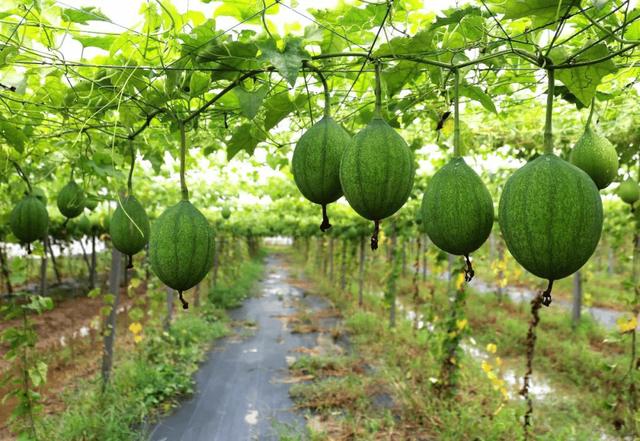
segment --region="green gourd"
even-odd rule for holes
[[[149,241],[150,229],[149,219],[144,208],[133,195],[129,195],[120,200],[110,222],[109,229],[112,242],[114,247],[121,252],[129,257],[128,267],[131,267],[132,257],[143,249]]]
[[[405,204],[412,190],[415,173],[415,167],[412,151],[404,140],[381,116],[381,97],[379,64],[376,64],[376,109],[373,117],[367,126],[355,135],[344,151],[340,166],[340,180],[343,192],[349,204],[359,215],[374,222],[375,226],[371,241],[371,249],[377,249],[379,227],[380,221],[394,214]]]
[[[85,195],[83,189],[74,181],[72,180],[64,186],[58,194],[57,201],[58,208],[62,215],[69,219],[74,218],[83,213],[85,206]]]
[[[421,210],[424,228],[431,241],[439,248],[451,254],[464,256],[468,258],[469,254],[477,250],[488,238],[492,228],[494,219],[494,210],[492,198],[488,190],[478,175],[466,163],[462,157],[456,157],[435,173],[428,184],[423,198]]]
[[[583,266],[594,252],[600,238],[603,224],[603,213],[602,204],[598,190],[594,182],[585,172],[551,153],[547,153],[531,161],[517,171],[508,179],[500,200],[499,211],[499,222],[506,245],[513,256],[525,269],[535,275],[551,282],[571,275]]]
[[[11,213],[9,221],[11,230],[16,237],[24,244],[29,244],[34,241],[44,239],[47,233],[49,218],[46,207],[36,195],[27,195],[15,206]]]
[[[627,179],[620,184],[617,190],[618,196],[625,202],[632,205],[636,203],[640,198],[640,185],[635,181],[631,179]]]
[[[162,282],[168,286],[178,291],[182,300],[182,293],[198,284],[205,276],[212,266],[214,251],[214,235],[209,223],[202,213],[195,208],[188,200],[183,200],[166,210],[152,223],[149,247],[149,256],[152,269]],[[188,305],[183,299],[183,307],[188,309]]]
[[[330,115],[330,100],[328,88],[326,82],[320,73],[319,74],[323,84],[325,93],[325,103],[324,116],[303,134],[297,143],[293,154],[291,167],[295,182],[302,195],[311,202],[322,205],[323,220],[320,226],[321,231],[325,231],[331,227],[327,213],[327,205],[339,199],[343,193],[340,181],[340,162],[345,148],[351,140],[349,135]]]
[[[572,150],[570,156],[570,162],[584,171],[593,179],[598,189],[604,189],[617,177],[619,164],[616,150],[612,143],[608,141],[605,137],[597,133],[588,125],[583,134]]]
[[[221,215],[223,219],[229,219],[231,215],[231,210],[228,206],[224,206],[221,211]]]

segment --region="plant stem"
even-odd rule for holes
[[[546,116],[544,134],[544,152],[547,154],[553,154],[553,146],[552,123],[553,106],[555,82],[554,77],[554,71],[553,66],[547,70],[548,82],[548,87],[546,111]]]
[[[330,117],[330,91],[326,79],[321,70],[314,66],[309,63],[305,63],[305,67],[312,71],[317,75],[321,82],[323,87],[324,93],[324,118]]]
[[[179,121],[180,137],[180,183],[182,196],[182,200],[189,201],[189,196],[188,189],[186,184],[185,175],[186,151],[186,136],[184,124],[182,121]]]
[[[586,124],[586,128],[588,128],[590,126],[594,112],[595,106],[595,95],[592,99],[590,110]]]
[[[130,151],[130,169],[128,177],[127,186],[127,192],[129,196],[132,195],[132,178],[134,170],[135,162],[135,150],[132,139],[129,141]]]
[[[460,136],[459,106],[459,69],[453,69],[454,77],[454,143],[454,157],[461,157]]]
[[[32,192],[32,187],[30,182],[28,178],[18,163],[14,161],[11,161],[16,169],[17,172],[21,179],[23,179],[26,184],[27,185],[29,194],[33,193]]]
[[[375,107],[374,116],[382,117],[382,100],[381,93],[382,95],[381,86],[381,64],[379,60],[376,60],[375,65]]]

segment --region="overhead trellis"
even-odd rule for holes
[[[197,11],[180,12],[168,1],[147,2],[141,12],[141,25],[133,29],[117,24],[96,7],[75,8],[62,2],[39,2],[28,5],[10,3],[0,9],[0,116],[4,141],[22,152],[26,141],[60,137],[79,138],[78,134],[95,132],[94,141],[108,145],[115,139],[135,139],[149,129],[163,129],[168,112],[214,132],[219,142],[212,149],[226,147],[230,157],[241,151],[251,154],[258,144],[287,145],[268,134],[282,120],[290,117],[295,127],[309,127],[319,85],[305,74],[304,61],[312,61],[328,79],[337,120],[357,126],[364,124],[373,107],[372,80],[373,62],[383,62],[383,82],[389,104],[390,122],[398,128],[409,127],[415,121],[438,123],[442,112],[420,113],[421,107],[447,109],[452,70],[461,70],[460,99],[473,101],[493,113],[513,94],[528,90],[530,98],[543,93],[536,72],[552,68],[561,84],[557,93],[580,108],[590,102],[604,78],[621,70],[636,71],[635,51],[640,42],[640,15],[625,1],[595,2],[589,5],[571,1],[537,0],[533,2],[481,0],[437,13],[425,11],[422,1],[353,2],[339,5],[333,10],[304,9],[297,3],[257,1],[221,3],[210,18]],[[68,60],[60,46],[70,38],[100,56]],[[283,12],[294,15],[307,26],[295,28],[274,24]],[[92,22],[103,22],[122,33],[91,29]],[[223,17],[234,24],[220,30],[217,20]],[[635,83],[635,72],[625,75]],[[188,105],[176,104],[186,98]]]

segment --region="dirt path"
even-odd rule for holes
[[[154,428],[151,434],[152,441],[217,441],[240,440],[278,440],[282,432],[301,431],[305,424],[304,418],[293,410],[294,405],[289,396],[290,385],[305,379],[289,377],[288,366],[301,354],[317,346],[322,335],[321,328],[311,325],[317,320],[306,320],[296,305],[301,302],[318,316],[327,315],[329,303],[314,296],[306,296],[303,290],[291,282],[282,257],[272,255],[267,258],[264,281],[256,288],[258,295],[246,301],[242,307],[232,312],[232,317],[238,324],[233,335],[220,341],[202,366],[196,377],[196,394]],[[322,321],[322,330],[331,325],[331,318]]]

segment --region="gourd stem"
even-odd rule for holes
[[[312,71],[317,75],[321,82],[323,87],[324,95],[324,118],[330,117],[330,91],[326,79],[321,70],[311,64],[307,62],[305,65],[308,69]]]
[[[127,191],[128,195],[132,195],[132,178],[134,170],[135,162],[135,150],[132,139],[129,141],[130,147],[130,167],[127,184]]]
[[[382,96],[381,85],[381,64],[379,60],[375,60],[375,116],[382,116],[382,99],[381,94]]]
[[[553,106],[554,94],[555,82],[554,75],[554,71],[553,66],[547,70],[548,82],[548,90],[546,112],[546,116],[544,134],[544,152],[547,154],[553,154],[552,120]]]
[[[595,95],[592,99],[590,110],[586,124],[586,128],[590,127],[590,126],[594,112],[595,106]]]
[[[179,121],[180,137],[180,183],[181,187],[182,199],[188,201],[189,199],[188,189],[186,184],[185,175],[186,149],[186,135],[183,121]]]
[[[14,161],[11,161],[16,169],[17,172],[20,177],[26,184],[28,189],[28,193],[31,194],[32,192],[32,187],[30,182],[28,178],[18,163]]]
[[[459,72],[458,68],[453,70],[454,74],[454,157],[461,157],[460,138],[460,132],[459,109]]]

